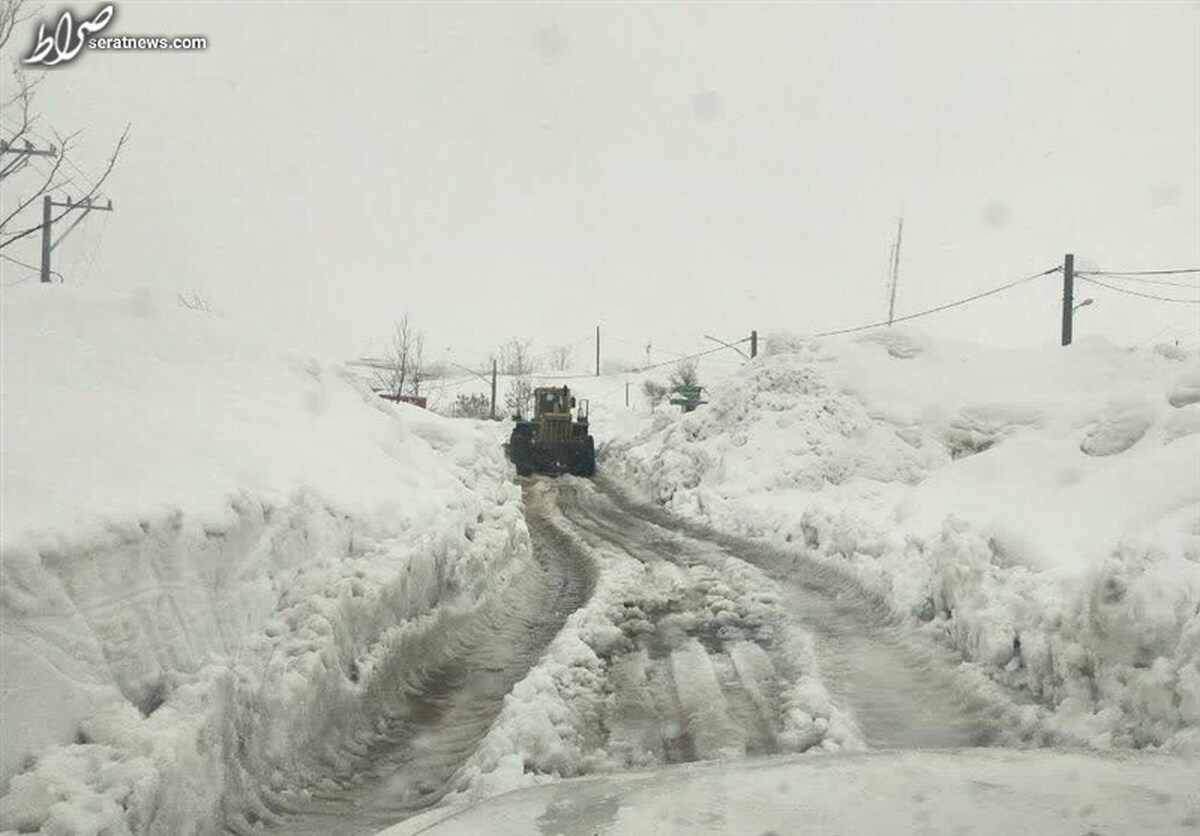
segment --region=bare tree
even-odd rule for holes
[[[508,411],[515,415],[524,415],[532,396],[533,386],[530,376],[535,370],[535,362],[530,340],[511,338],[499,347],[498,366],[500,372],[511,378],[504,397],[504,402]]]
[[[423,334],[412,326],[407,314],[395,323],[391,340],[381,361],[374,368],[373,378],[377,388],[384,390],[392,397],[397,399],[406,394],[419,396],[422,383],[437,376],[437,370],[425,362],[423,348]]]
[[[572,347],[560,345],[553,347],[548,351],[547,358],[548,365],[551,370],[558,371],[566,371],[570,369],[572,364]]]
[[[421,383],[432,376],[432,369],[426,366],[424,355],[424,343],[423,334],[417,331],[413,340],[410,353],[409,373],[411,394],[419,397]]]
[[[499,370],[503,375],[520,376],[532,374],[536,370],[531,341],[512,338],[500,346],[498,357]]]
[[[669,376],[670,385],[675,388],[684,387],[694,387],[699,385],[698,364],[694,358],[685,358],[679,362]]]
[[[76,203],[85,203],[98,197],[104,184],[112,172],[128,138],[129,126],[125,128],[112,151],[103,171],[97,179],[88,178],[69,157],[82,131],[78,130],[64,134],[51,126],[45,127],[54,138],[48,141],[54,153],[48,166],[34,164],[34,155],[24,152],[35,143],[30,140],[43,141],[35,106],[36,91],[46,76],[27,73],[19,59],[13,59],[12,74],[11,94],[0,100],[0,113],[6,126],[0,130],[0,141],[5,152],[0,155],[0,180],[4,185],[0,192],[5,199],[0,207],[0,250],[42,230],[43,222],[36,210],[41,197],[52,191],[63,190],[74,185],[82,194]],[[6,50],[17,28],[32,19],[34,13],[25,0],[0,0],[0,51]],[[50,218],[53,224],[73,209],[67,207],[56,207],[57,213]]]

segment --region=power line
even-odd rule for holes
[[[1157,331],[1145,340],[1144,345],[1149,345],[1162,335],[1177,328],[1181,325],[1190,320],[1194,320],[1194,314],[1188,313],[1181,318],[1173,321]],[[1198,328],[1194,324],[1184,331],[1194,331]]]
[[[908,321],[963,305],[1002,292],[1031,281],[1061,271],[1061,267],[1056,266],[1043,271],[968,297],[933,308],[893,319],[893,323]],[[738,345],[751,341],[750,336],[734,342],[679,357],[668,361],[633,367],[626,371],[617,374],[639,373],[671,365],[687,360],[696,359],[718,352],[728,350],[729,345]],[[814,334],[813,337],[825,337],[858,332],[889,325],[888,320],[842,329]],[[541,379],[569,380],[596,377],[591,374],[571,374],[567,375],[536,375]]]
[[[0,253],[0,258],[30,270],[35,273],[40,273],[40,268],[30,264],[11,257],[3,253]],[[52,269],[51,273],[59,278],[60,282],[64,282],[65,280],[62,274]],[[22,283],[29,280],[29,278],[23,279],[10,283],[5,286],[11,286]]]
[[[908,321],[959,306],[1005,291],[1020,285],[1062,270],[1056,266],[1036,274],[1028,276],[981,293],[936,307],[901,317],[895,318],[890,322],[885,320],[855,327],[813,334],[812,337],[826,337],[858,332],[886,326],[890,324]]]
[[[0,258],[31,270],[35,272],[40,272],[40,268],[30,264],[11,257],[0,252]]]
[[[97,243],[91,254],[85,267],[83,277],[80,282],[81,284],[86,282],[90,278],[93,267],[103,245],[104,239],[104,234],[107,228],[109,216],[105,214],[97,239]]]
[[[686,360],[696,359],[721,351],[729,350],[727,345],[722,345],[714,348],[677,358],[672,360],[634,368],[630,369],[628,373],[638,373],[651,370],[665,366],[674,365]],[[731,345],[736,345],[750,341],[751,337],[747,337],[730,344]]]
[[[1200,273],[1200,268],[1180,268],[1178,269],[1155,270],[1133,271],[1077,271],[1076,275],[1122,276],[1170,275],[1183,274],[1193,274]]]
[[[1085,276],[1079,276],[1080,280],[1117,292],[1129,295],[1160,301],[1188,304],[1200,304],[1200,299],[1181,299],[1170,297],[1166,297],[1143,293],[1123,288],[1113,286]]]
[[[1114,280],[1132,282],[1142,284],[1149,284],[1163,286],[1176,287],[1193,290],[1200,290],[1200,285],[1181,282],[1174,282],[1166,280],[1143,278],[1132,275],[1118,274],[1107,274],[1081,273],[1077,272],[1076,275],[1082,276],[1103,275],[1107,278]]]

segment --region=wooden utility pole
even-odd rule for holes
[[[41,283],[49,283],[51,274],[51,251],[92,211],[113,211],[112,201],[108,200],[106,205],[95,204],[89,197],[78,203],[72,202],[68,196],[67,202],[55,202],[49,194],[43,196],[43,221],[41,226],[42,238],[41,265]],[[57,239],[52,240],[53,212],[54,207],[65,208],[68,212],[77,209],[84,210]]]
[[[625,405],[627,409],[630,404],[630,383],[627,381],[625,384]]]
[[[758,342],[758,335],[756,330],[752,330],[750,337],[750,352],[751,360],[757,356]]]
[[[1063,288],[1062,311],[1061,340],[1062,346],[1067,346],[1071,344],[1073,335],[1073,313],[1074,309],[1073,294],[1074,270],[1074,254],[1065,254],[1063,266]]]
[[[898,276],[903,227],[903,216],[898,221],[897,235],[892,248],[891,256],[889,291],[888,325],[890,326],[894,319],[894,310],[898,284]]]
[[[492,361],[491,384],[490,419],[494,421],[496,418],[496,404],[497,382],[497,360],[493,357]]]
[[[596,355],[595,376],[600,377],[600,326],[597,325],[595,339],[596,345],[595,347]]]

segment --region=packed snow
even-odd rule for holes
[[[387,830],[380,836],[473,836],[480,833],[561,834],[588,836],[726,836],[833,833],[899,836],[951,833],[963,836],[1117,834],[1172,836],[1195,832],[1200,823],[1193,764],[1179,757],[1046,751],[980,750],[948,752],[900,752],[776,757],[717,764],[693,764],[647,772],[570,780],[507,794],[464,809],[430,811]]]
[[[611,440],[602,451],[601,470],[685,519],[798,550],[852,572],[861,583],[885,594],[895,609],[987,669],[995,679],[1055,708],[1059,729],[1092,745],[1200,749],[1200,359],[1175,347],[1128,351],[1099,341],[1038,350],[1008,350],[934,339],[899,329],[834,339],[774,338],[763,356],[709,392],[710,403],[687,415],[661,410],[634,432]]]
[[[435,643],[446,644],[466,615],[485,607],[531,560],[519,489],[511,483],[495,426],[444,419],[412,407],[387,404],[337,367],[284,352],[246,326],[145,293],[119,295],[37,286],[5,290],[2,308],[2,558],[0,562],[0,728],[1,830],[62,834],[207,832],[221,822],[244,830],[272,797],[322,779],[351,763],[378,721],[382,683],[403,681],[404,669]]]
[[[546,780],[546,776],[566,777],[688,760],[742,758],[749,753],[862,750],[862,737],[850,718],[833,704],[817,673],[807,636],[782,612],[777,586],[748,564],[723,556],[692,561],[640,558],[632,548],[603,542],[580,542],[581,532],[563,519],[545,484],[534,487],[529,510],[586,552],[597,565],[598,583],[589,603],[571,616],[538,665],[514,688],[494,726],[460,774],[455,805]],[[762,712],[752,722],[739,722],[737,711]],[[762,740],[751,739],[757,724],[771,726]],[[649,552],[666,550],[661,541],[645,548]],[[584,482],[576,489],[595,502]],[[737,693],[737,704],[730,704],[726,692]],[[717,645],[728,649],[724,654],[709,651]]]

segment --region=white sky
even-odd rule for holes
[[[394,319],[407,312],[426,333],[432,353],[474,363],[507,336],[535,337],[539,346],[586,341],[597,323],[605,330],[607,355],[644,360],[644,343],[682,351],[705,347],[704,333],[733,340],[750,332],[822,330],[855,325],[885,316],[888,249],[899,213],[907,218],[897,315],[953,300],[1051,266],[1073,250],[1084,268],[1200,267],[1200,4],[618,4],[124,3],[104,35],[205,35],[207,52],[90,53],[48,76],[41,93],[42,131],[88,128],[76,162],[95,173],[125,122],[132,122],[131,141],[107,190],[118,212],[90,218],[55,255],[72,282],[202,294],[220,314],[250,316],[260,327],[323,356],[352,357],[380,346]],[[920,321],[929,331],[1002,344],[1057,343],[1061,284],[1053,276],[1000,297]],[[1097,301],[1076,318],[1077,333],[1143,344],[1159,331],[1196,343],[1200,306],[1163,304],[1081,287]],[[1136,289],[1196,299],[1196,291],[1141,286]],[[11,254],[36,263],[36,241]],[[5,284],[23,275],[4,262]]]

